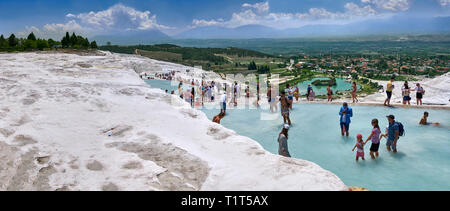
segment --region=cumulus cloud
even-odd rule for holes
[[[139,11],[131,7],[128,7],[122,4],[117,4],[105,10],[94,12],[75,14],[70,13],[65,16],[67,23],[53,23],[44,25],[41,29],[34,27],[26,27],[25,31],[18,33],[21,34],[28,34],[32,31],[36,34],[40,35],[40,37],[50,37],[59,38],[67,31],[87,36],[91,36],[97,34],[126,30],[131,31],[157,29],[159,30],[164,29],[169,29],[171,28],[157,23],[156,15],[151,15],[150,11]]]
[[[267,2],[263,2],[261,3],[257,3],[253,4],[245,3],[242,5],[242,7],[247,8],[252,8],[256,9],[257,12],[261,13],[268,12],[269,10],[269,3]]]
[[[86,36],[90,35],[91,31],[85,28],[84,28],[79,24],[75,21],[73,20],[63,24],[46,24],[41,28],[36,27],[34,26],[30,27],[26,26],[24,31],[18,32],[18,35],[22,37],[26,37],[27,36],[32,32],[37,36],[43,38],[48,38],[59,39],[64,36],[66,32],[74,32],[81,35]]]
[[[310,8],[306,13],[271,13],[268,1],[263,3],[249,4],[247,3],[242,5],[242,11],[233,13],[229,20],[217,19],[219,20],[201,20],[195,19],[192,23],[191,28],[214,25],[231,28],[252,24],[262,25],[277,28],[291,28],[298,27],[313,23],[322,23],[327,21],[330,23],[334,21],[350,21],[358,17],[365,18],[379,15],[371,5],[358,6],[356,3],[348,3],[344,5],[345,12],[333,12],[323,8]]]
[[[87,27],[105,30],[137,30],[160,29],[166,29],[170,27],[158,24],[156,19],[156,15],[151,15],[150,11],[139,11],[131,7],[128,7],[122,4],[116,4],[108,9],[103,11],[83,13],[77,15],[71,14],[66,15],[67,18],[71,18],[79,20],[81,24],[85,25]]]
[[[361,0],[362,3],[371,4],[380,9],[394,12],[399,11],[405,11],[409,9],[410,5],[410,0]]]
[[[450,0],[438,0],[440,5],[443,7],[449,6],[450,4]]]

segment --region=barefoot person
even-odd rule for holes
[[[421,122],[419,124],[423,125],[427,125],[440,126],[440,123],[436,123],[438,122],[434,123],[428,122],[427,119],[429,115],[429,113],[428,112],[424,112],[424,115],[420,121]]]
[[[191,101],[191,106],[194,107],[195,103],[195,91],[194,87],[192,87],[191,94],[192,94]]]
[[[312,89],[311,85],[308,85],[307,91],[306,92],[306,96],[307,100],[309,100],[309,96]]]
[[[407,81],[405,81],[403,86],[402,88],[403,104],[404,105],[406,105],[407,102],[409,106],[410,105],[411,97],[410,98],[410,93],[412,90],[409,86]]]
[[[294,92],[294,96],[297,102],[299,101],[300,92],[298,87],[297,85]]]
[[[418,83],[417,82],[415,90],[416,92],[416,100],[417,105],[422,105],[422,99],[425,92],[424,88]]]
[[[377,157],[379,157],[379,152],[378,154],[380,142],[380,137],[381,131],[378,123],[378,119],[373,119],[371,123],[373,127],[371,134],[369,136],[364,144],[367,144],[368,141],[371,140],[372,144],[370,148],[370,155],[372,159],[375,159],[375,155]]]
[[[224,113],[224,115],[226,114],[226,110],[227,98],[227,93],[225,90],[221,96],[220,101],[220,103],[219,101],[221,108],[221,113]]]
[[[221,119],[223,119],[225,115],[225,113],[221,111],[220,114],[219,114],[213,118],[213,122],[219,124],[220,124]]]
[[[328,102],[332,102],[333,100],[333,91],[331,89],[331,85],[328,85],[327,90]]]
[[[390,106],[390,102],[392,95],[393,90],[395,86],[394,86],[393,82],[394,84],[395,79],[393,76],[390,80],[389,82],[388,80],[386,92],[387,96],[387,98],[384,103],[384,106]]]
[[[287,157],[291,157],[288,148],[288,142],[287,144],[288,137],[288,133],[290,126],[286,124],[285,124],[281,132],[278,137],[279,149],[278,151],[279,155]]]
[[[351,121],[351,119],[350,119],[353,115],[352,108],[349,107],[347,103],[344,103],[340,110],[339,114],[340,116],[340,121],[341,133],[343,137],[345,132],[346,134],[347,138],[349,135],[349,128]]]
[[[289,101],[293,102],[294,96],[294,94],[292,88],[291,89],[290,84],[287,84],[285,91],[288,96]],[[292,102],[289,107],[289,109],[293,110],[292,109]]]
[[[357,142],[356,144],[352,150],[353,152],[357,147],[356,162],[358,162],[360,156],[363,159],[361,160],[365,160],[364,155],[364,145],[363,136],[360,134],[358,134],[357,137]]]
[[[291,121],[289,116],[290,114],[289,110],[291,102],[286,96],[284,91],[282,91],[281,94],[280,102],[281,104],[281,113],[282,115],[284,120],[284,124],[289,123],[287,124],[291,125]]]
[[[353,82],[352,87],[352,97],[353,103],[356,103],[360,101],[357,99],[357,86],[356,82]]]
[[[396,122],[395,121],[395,117],[396,116],[392,115],[387,116],[387,117],[389,124],[388,128],[387,129],[387,134],[386,134],[383,136],[388,138],[386,145],[388,151],[392,151],[390,150],[392,149],[394,153],[397,153],[397,140],[398,142],[400,132],[398,123]]]

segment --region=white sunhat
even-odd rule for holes
[[[290,125],[286,124],[284,125],[284,129],[290,130],[288,129],[290,129]]]

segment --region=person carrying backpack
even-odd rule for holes
[[[389,124],[388,128],[387,129],[387,133],[382,136],[387,137],[387,143],[386,141],[387,150],[390,151],[392,150],[395,153],[397,153],[397,142],[400,136],[402,136],[404,133],[404,129],[402,124],[398,122],[395,121],[395,117],[396,116],[392,115],[387,116],[387,117]]]

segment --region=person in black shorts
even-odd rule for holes
[[[379,152],[381,130],[378,123],[378,119],[373,119],[371,123],[373,127],[371,133],[367,139],[364,144],[367,144],[368,141],[371,140],[372,144],[370,148],[370,154],[372,159],[375,159],[375,155],[377,158],[379,155],[378,150]]]

